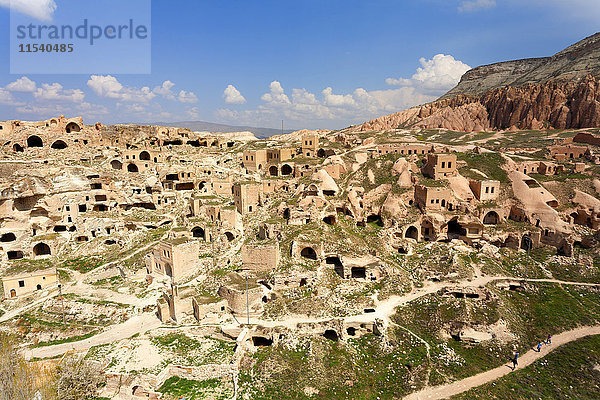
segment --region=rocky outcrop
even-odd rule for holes
[[[473,131],[509,129],[541,129],[545,128],[566,129],[590,128],[600,126],[600,79],[589,75],[579,81],[549,81],[542,84],[528,84],[517,87],[507,87],[490,90],[482,96],[458,95],[451,99],[445,99],[375,119],[358,126],[354,130],[362,131],[409,128],[434,129],[438,128],[468,132]]]
[[[466,132],[488,130],[517,129],[542,129],[546,128],[565,129],[600,127],[600,32],[550,57],[505,62],[475,68],[464,74],[459,84],[440,99],[434,102],[375,119],[351,129],[361,131],[412,128],[435,129],[439,128]]]

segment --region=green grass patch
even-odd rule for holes
[[[499,399],[520,399],[524,400],[553,399],[600,399],[600,336],[591,336],[562,346],[545,357],[526,367],[497,380],[451,398],[455,400]]]

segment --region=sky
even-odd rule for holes
[[[600,0],[265,0],[246,1],[236,0],[153,0],[151,4],[151,74],[94,73],[76,74],[10,74],[10,11],[50,24],[61,9],[61,0],[0,0],[0,103],[0,104],[0,120],[43,120],[62,114],[68,117],[82,116],[85,123],[164,122],[199,120],[229,124],[280,128],[282,119],[286,129],[338,129],[434,100],[457,84],[463,73],[476,66],[514,59],[549,56],[600,30]]]

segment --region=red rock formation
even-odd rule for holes
[[[459,131],[476,131],[494,129],[508,129],[514,127],[521,129],[540,129],[545,128],[570,129],[600,127],[600,79],[589,75],[582,79],[573,81],[553,80],[542,83],[530,83],[518,86],[509,86],[490,90],[480,96],[459,94],[449,99],[440,100],[372,120],[356,127],[352,130],[366,131],[373,130],[407,128],[423,128],[427,129],[442,128]]]

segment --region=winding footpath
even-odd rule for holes
[[[404,400],[428,400],[445,399],[498,379],[513,372],[512,367],[506,364],[502,366],[449,384],[435,387],[429,387],[405,397]],[[516,370],[523,368],[544,357],[559,347],[570,342],[589,336],[600,334],[600,326],[593,326],[591,327],[583,327],[561,333],[553,336],[551,344],[543,346],[540,352],[532,349],[523,355],[519,357],[519,364]]]

